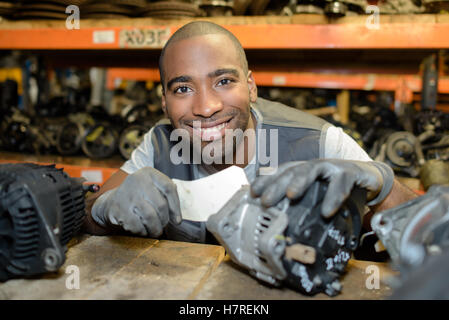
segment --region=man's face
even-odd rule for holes
[[[222,140],[223,147],[225,130],[232,130],[237,129],[246,130],[250,115],[249,103],[257,100],[257,89],[250,71],[245,73],[239,56],[231,40],[223,35],[205,35],[182,40],[172,43],[165,53],[163,64],[165,73],[165,92],[162,98],[162,107],[175,129],[184,129],[188,131],[191,138],[195,135],[201,138],[201,147]],[[200,128],[196,127],[200,124]]]

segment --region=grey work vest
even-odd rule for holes
[[[270,150],[270,140],[269,135],[270,129],[278,129],[278,165],[286,162],[316,159],[323,156],[324,140],[324,132],[330,124],[322,119],[302,111],[266,99],[258,98],[254,106],[259,111],[263,118],[262,123],[257,126],[267,132],[266,145],[266,150]],[[170,159],[170,150],[179,141],[170,141],[170,137],[173,127],[168,120],[164,119],[155,125],[151,139],[154,150],[154,168],[164,173],[169,177],[184,180],[194,180],[193,165],[183,163],[175,165]],[[180,225],[169,224],[165,229],[165,235],[168,239],[180,241],[205,243],[206,239],[206,232],[205,223],[196,222],[184,220]],[[258,168],[268,164],[257,163]]]

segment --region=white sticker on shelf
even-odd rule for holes
[[[115,43],[115,31],[113,30],[104,30],[100,31],[96,30],[98,31],[93,31],[93,43],[96,44],[108,44]]]
[[[273,86],[274,85],[279,85],[281,86],[286,84],[287,82],[286,77],[284,76],[274,76],[272,79]]]
[[[87,182],[96,183],[103,183],[103,175],[101,170],[82,170],[81,172],[81,176],[87,180]]]
[[[168,40],[170,36],[170,28],[162,27],[164,28],[141,29],[143,28],[127,29],[121,30],[119,34],[119,48],[162,48]]]

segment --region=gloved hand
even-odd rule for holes
[[[318,160],[291,162],[286,163],[280,166],[275,173],[271,175],[259,176],[251,186],[252,195],[256,197],[261,197],[261,203],[265,206],[269,207],[274,205],[286,196],[292,200],[301,197],[304,192],[320,177],[329,181],[328,189],[322,203],[322,215],[325,217],[330,217],[338,210],[345,200],[350,194],[353,187],[357,186],[368,190],[368,206],[381,203],[390,192],[393,185],[394,178],[394,174],[391,168],[384,163],[372,161],[368,162],[333,159],[327,160]]]
[[[157,237],[161,235],[164,227],[168,224],[169,220],[176,224],[180,224],[182,219],[179,200],[177,192],[176,186],[168,177],[152,167],[145,167],[128,176],[119,187],[107,191],[96,200],[92,208],[92,217],[96,223],[102,226],[113,225],[120,226],[125,230],[144,236]]]

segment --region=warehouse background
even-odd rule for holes
[[[404,1],[269,1],[263,0],[227,1],[155,1],[133,0],[97,1],[0,1],[0,162],[31,161],[45,163],[55,162],[77,175],[83,175],[91,181],[101,183],[125,161],[151,126],[163,116],[160,104],[161,92],[157,62],[161,48],[170,35],[183,24],[196,19],[209,20],[225,26],[237,36],[245,49],[259,89],[259,95],[317,115],[343,128],[375,159],[387,162],[395,169],[396,174],[414,189],[425,190],[432,184],[447,180],[449,153],[449,60],[447,50],[449,46],[449,1],[418,0]],[[75,25],[78,9],[81,20]]]

